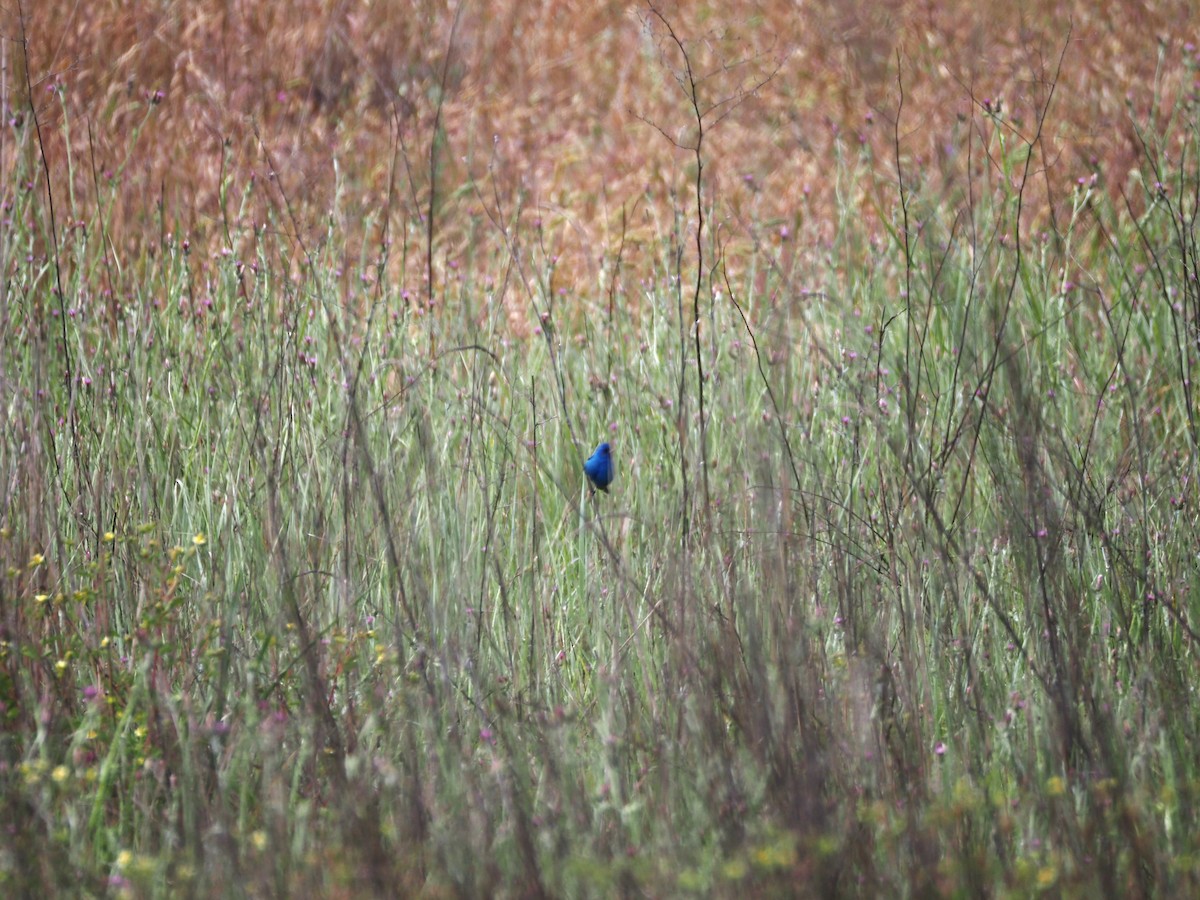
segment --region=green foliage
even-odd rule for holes
[[[1091,183],[1076,186],[1070,218],[1042,234],[1022,218],[1033,148],[993,113],[978,132],[996,166],[994,187],[947,211],[920,181],[872,185],[873,161],[843,154],[835,173],[845,197],[871,194],[888,227],[870,235],[847,201],[831,247],[806,249],[803,286],[761,246],[741,275],[727,270],[709,233],[700,336],[705,384],[701,408],[677,262],[696,237],[669,231],[647,271],[614,272],[616,317],[600,284],[555,294],[550,257],[491,259],[492,282],[440,277],[437,309],[424,309],[364,251],[355,272],[341,273],[337,230],[316,248],[289,239],[286,206],[258,230],[231,228],[225,255],[197,260],[181,236],[118,266],[96,228],[50,227],[36,168],[22,172],[2,242],[7,268],[0,350],[7,427],[0,433],[0,798],[22,836],[0,851],[0,888],[17,893],[114,887],[138,895],[327,893],[759,895],[1194,894],[1200,881],[1197,662],[1196,477],[1196,121],[1193,108],[1170,125],[1192,148],[1182,167],[1146,146],[1156,185],[1117,209]],[[588,498],[579,464],[600,437],[612,438],[619,469],[610,496]],[[508,323],[518,280],[535,330],[520,338]],[[50,244],[57,243],[66,303],[60,305]],[[508,267],[528,267],[501,293]]]

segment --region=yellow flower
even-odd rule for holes
[[[35,568],[43,564],[45,560],[44,556],[40,553],[34,553],[30,560],[29,568]]]
[[[107,531],[103,536],[103,542],[113,542],[116,537],[115,533],[111,531]]]
[[[49,594],[40,593],[34,596],[35,602],[40,605],[45,604],[49,599]]]
[[[1066,791],[1065,781],[1059,776],[1053,776],[1046,781],[1046,791],[1052,797],[1057,797],[1062,796]]]
[[[261,830],[257,830],[251,833],[250,838],[251,842],[255,849],[261,852],[266,848],[268,841],[267,834]]]
[[[194,545],[198,547],[206,544],[206,538],[203,532],[195,534],[192,540]]]
[[[725,863],[722,867],[722,875],[727,879],[733,881],[740,880],[748,874],[748,869],[744,861],[740,859],[734,859]]]
[[[64,765],[59,765],[52,771],[51,776],[52,779],[55,783],[60,784],[64,783],[68,778],[70,774],[69,769]]]

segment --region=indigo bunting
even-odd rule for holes
[[[602,442],[583,465],[583,469],[590,482],[594,486],[593,491],[597,488],[606,492],[614,476],[614,472],[610,446],[609,442]]]

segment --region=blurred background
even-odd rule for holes
[[[636,269],[638,247],[658,233],[663,204],[688,189],[694,178],[695,116],[683,84],[684,60],[652,8],[634,3],[494,0],[488,3],[200,2],[87,3],[43,0],[23,3],[31,82],[47,154],[59,191],[104,198],[109,236],[119,253],[133,254],[168,230],[216,251],[236,228],[267,220],[264,203],[287,203],[297,235],[311,248],[334,226],[346,234],[348,255],[390,237],[396,245],[425,232],[428,211],[435,216],[435,268],[469,266],[503,240],[498,223],[533,225],[565,284],[596,277],[596,262],[624,242],[624,260]],[[1179,66],[1161,67],[1162,55],[1181,53],[1178,29],[1195,12],[1190,2],[845,2],[803,5],[779,1],[719,5],[659,3],[689,53],[704,119],[705,183],[735,244],[750,238],[746,222],[777,224],[771,239],[828,228],[838,187],[829,175],[837,137],[849,138],[880,159],[884,178],[896,153],[929,184],[960,195],[971,167],[984,172],[985,160],[965,158],[965,134],[986,111],[998,109],[1018,133],[1032,138],[1061,58],[1065,59],[1030,193],[1033,227],[1059,211],[1076,179],[1095,175],[1116,195],[1142,154],[1130,114],[1146,119],[1155,89],[1164,107],[1182,91],[1196,91]],[[6,118],[22,128],[25,87],[21,46],[8,41]],[[393,253],[392,278],[414,280],[411,254]],[[9,38],[22,34],[17,5],[0,12]],[[271,181],[275,193],[247,190],[255,179]],[[872,218],[876,203],[866,196],[852,199]]]

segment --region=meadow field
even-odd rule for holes
[[[1175,897],[1200,896],[1200,238],[1200,23],[1191,2],[634,2],[73,2],[18,0],[0,12],[0,896],[158,897]],[[617,471],[608,493],[589,492],[581,465],[601,440],[611,442]]]

